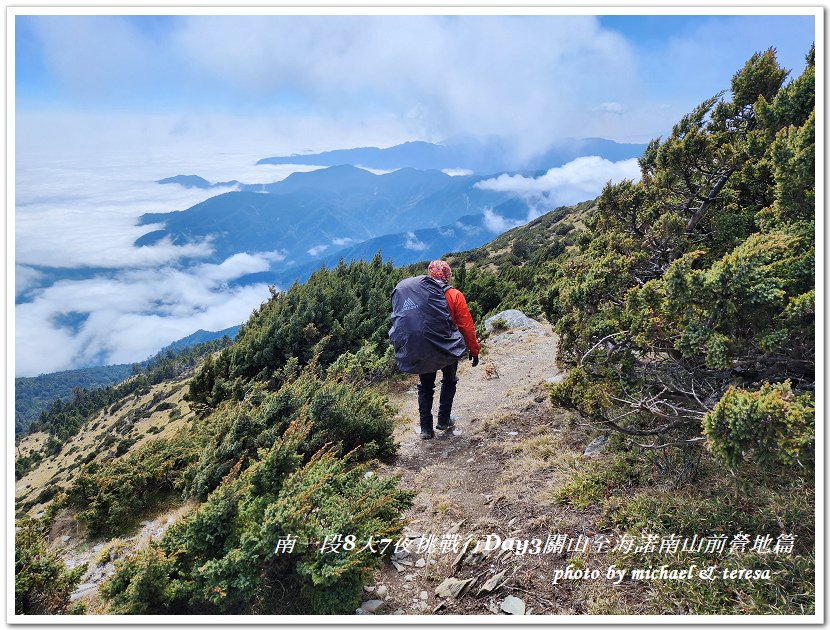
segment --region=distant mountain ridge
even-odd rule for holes
[[[152,245],[167,237],[177,246],[210,238],[214,252],[212,260],[219,261],[239,252],[281,251],[289,264],[299,265],[319,258],[320,253],[338,250],[337,243],[360,242],[403,231],[441,227],[452,223],[462,216],[480,213],[510,199],[512,194],[478,189],[475,185],[482,176],[450,176],[437,170],[404,169],[387,174],[377,175],[351,165],[340,165],[312,171],[294,173],[282,181],[256,186],[259,192],[252,192],[249,187],[215,196],[184,211],[146,214],[140,217],[140,225],[163,224],[163,228],[149,232],[135,241],[136,246]]]
[[[160,352],[164,352],[168,350],[180,350],[195,345],[216,339],[220,339],[225,336],[234,339],[241,326],[236,325],[219,331],[207,331],[200,329],[193,333],[162,348]]]
[[[286,287],[295,282],[303,282],[322,265],[331,268],[337,265],[341,259],[348,263],[353,260],[369,260],[379,252],[385,260],[391,260],[397,266],[403,266],[427,260],[438,259],[449,253],[473,249],[485,245],[499,234],[488,222],[488,217],[481,213],[462,216],[452,223],[440,227],[419,229],[389,234],[358,243],[348,245],[315,261],[281,271],[253,274],[246,281],[276,282],[280,286]],[[521,200],[513,199],[496,206],[490,216],[510,227],[523,223],[527,220],[529,210]]]
[[[475,140],[467,138],[438,144],[421,141],[408,142],[386,148],[366,147],[328,151],[312,154],[299,154],[263,158],[256,164],[298,164],[324,166],[351,165],[384,170],[406,168],[426,170],[467,169],[479,174],[492,174],[507,171],[546,170],[563,165],[581,156],[596,155],[614,162],[640,156],[646,148],[646,144],[627,144],[601,138],[564,138],[552,143],[544,152],[529,158],[512,157],[514,152],[504,140],[497,138]]]
[[[168,177],[157,181],[158,184],[178,184],[186,188],[196,188],[205,189],[236,186],[241,183],[235,180],[224,182],[211,183],[199,176],[195,175],[177,175],[172,177]]]

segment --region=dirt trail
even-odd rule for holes
[[[408,524],[405,533],[413,539],[407,553],[397,554],[395,562],[384,565],[374,586],[369,587],[365,596],[387,602],[378,613],[399,614],[463,613],[486,614],[500,612],[500,604],[508,594],[524,599],[530,613],[573,612],[566,604],[556,605],[546,597],[547,572],[536,557],[520,563],[495,553],[473,566],[461,562],[453,564],[459,555],[458,536],[462,542],[470,537],[484,538],[488,533],[521,538],[546,535],[551,526],[550,489],[555,482],[563,448],[567,448],[561,435],[562,414],[551,407],[546,384],[562,378],[555,365],[557,338],[548,324],[540,324],[538,328],[508,330],[487,339],[479,366],[473,368],[467,360],[460,365],[458,388],[453,408],[458,431],[437,432],[434,440],[421,440],[416,431],[418,424],[416,377],[412,377],[405,390],[390,394],[390,401],[399,408],[395,438],[401,444],[398,456],[386,464],[381,473],[402,475],[401,486],[417,491],[414,507],[405,514]],[[467,594],[458,599],[437,597],[435,587],[453,574],[456,578],[477,577]],[[475,596],[480,586],[490,577],[503,570],[508,581],[490,595]],[[435,535],[436,548],[428,552],[422,537]]]

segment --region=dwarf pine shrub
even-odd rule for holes
[[[371,537],[397,538],[402,528],[401,512],[412,504],[412,493],[396,489],[398,479],[365,474],[368,467],[355,461],[354,452],[341,456],[337,448],[326,446],[307,458],[302,450],[314,426],[308,419],[298,419],[267,447],[259,450],[253,463],[240,473],[228,476],[194,513],[172,526],[161,540],[123,562],[101,591],[114,613],[218,614],[349,613],[359,604],[365,574],[392,551],[361,549]],[[332,553],[320,553],[319,543],[334,535],[353,536],[360,544],[347,545]],[[290,551],[276,552],[279,541],[296,535],[296,546]]]
[[[703,425],[710,449],[733,467],[746,457],[752,457],[761,465],[776,464],[809,466],[813,462],[815,447],[815,406],[813,397],[809,394],[795,394],[789,380],[781,383],[765,384],[757,391],[751,391],[731,386],[714,408],[704,419]]]

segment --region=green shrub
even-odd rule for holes
[[[126,438],[120,441],[116,447],[115,454],[117,457],[126,454],[129,450],[137,441],[137,439],[133,437],[134,438]]]
[[[614,453],[609,457],[589,460],[582,470],[577,471],[569,482],[555,489],[553,495],[554,499],[562,503],[584,510],[593,504],[601,504],[609,495],[618,495],[624,491],[643,482],[647,478],[646,469],[647,465],[642,455],[631,451],[621,453]]]
[[[800,387],[815,386],[815,69],[812,50],[802,74],[783,86],[786,71],[776,63],[774,48],[752,56],[732,79],[732,101],[724,93],[706,100],[677,122],[669,135],[651,141],[639,161],[641,177],[607,185],[564,256],[537,276],[539,301],[560,337],[558,362],[581,373],[555,391],[554,396],[595,419],[623,418],[653,444],[680,444],[700,436],[701,420],[729,387],[742,388],[753,382],[782,382],[789,378]],[[797,424],[795,442],[782,445],[784,459],[801,460],[800,450],[810,450],[806,416],[772,422]],[[746,433],[721,454],[734,459],[752,445],[741,440],[761,437]],[[737,417],[735,408],[726,413],[725,404],[716,415]]]
[[[123,532],[150,505],[161,496],[179,487],[183,470],[197,458],[197,452],[187,437],[181,435],[168,439],[163,438],[145,443],[126,457],[109,460],[102,464],[94,462],[86,466],[66,492],[68,504],[78,509],[78,519],[87,524],[91,535]]]
[[[15,459],[15,479],[18,480],[25,476],[29,472],[44,458],[40,451],[35,451],[25,457]]]
[[[327,371],[327,378],[357,385],[362,384],[371,384],[383,378],[389,377],[396,372],[395,354],[393,346],[386,344],[386,351],[380,356],[377,344],[365,343],[355,353],[347,352],[340,355],[329,367]]]
[[[245,469],[260,448],[269,448],[291,423],[300,418],[309,418],[312,426],[310,434],[302,446],[303,452],[310,456],[325,444],[334,443],[343,453],[356,450],[355,457],[359,459],[386,457],[394,453],[395,447],[392,437],[393,411],[382,396],[349,383],[321,379],[308,369],[297,378],[284,384],[278,392],[259,392],[259,406],[243,406],[233,403],[225,403],[213,415],[202,421],[195,431],[202,439],[201,453],[188,484],[188,491],[192,496],[203,498],[217,486],[235,464]]]
[[[321,554],[313,541],[321,541],[330,533],[351,534],[363,542],[371,535],[395,538],[402,529],[401,512],[412,504],[412,493],[396,489],[397,479],[366,475],[367,467],[357,462],[351,453],[342,458],[336,450],[327,446],[306,459],[302,447],[313,430],[309,420],[297,420],[267,448],[260,449],[256,460],[236,477],[228,477],[193,514],[173,525],[159,542],[121,562],[112,578],[104,584],[100,592],[109,601],[111,612],[118,614],[164,613],[263,614],[306,613],[326,614],[351,612],[359,604],[365,572],[379,564],[385,555],[362,551]],[[278,540],[289,533],[300,538],[293,553],[274,553]]]
[[[652,554],[646,563],[656,567],[666,563],[671,568],[684,568],[696,563],[700,567],[716,564],[722,569],[770,569],[771,580],[655,580],[626,584],[640,592],[633,596],[637,614],[812,614],[815,610],[815,491],[812,479],[782,474],[780,469],[762,473],[753,462],[729,473],[718,461],[710,458],[705,463],[705,478],[681,489],[667,490],[655,487],[641,490],[634,498],[612,498],[604,503],[604,516],[597,526],[619,535],[626,531],[636,538],[643,532],[684,537],[726,534],[729,540],[737,533],[750,534],[750,543],[745,552],[730,554],[728,545],[722,555],[698,553]],[[774,539],[781,534],[793,535],[795,542],[792,553],[760,553],[750,551],[756,536],[770,535]],[[614,552],[605,560],[622,568],[643,568],[642,555]],[[632,614],[612,597],[590,609],[591,614]]]
[[[50,520],[46,518],[34,519],[24,517],[17,521],[15,533],[15,613],[40,615],[47,614],[61,614],[67,612],[70,602],[70,595],[86,571],[87,565],[83,564],[68,571],[59,555],[48,550],[47,542]]]
[[[494,333],[500,333],[505,331],[510,327],[505,320],[501,318],[497,318],[491,322],[491,328]]]
[[[752,457],[762,465],[777,464],[811,466],[814,458],[815,444],[815,410],[813,397],[808,394],[794,395],[789,381],[772,384],[766,383],[757,392],[730,387],[713,409],[704,419],[703,425],[710,449],[733,466],[746,457]]]
[[[609,395],[614,391],[589,377],[585,370],[580,367],[576,367],[570,371],[560,383],[555,384],[550,387],[550,397],[553,402],[566,408],[574,409],[589,417],[600,416],[602,411],[610,407],[611,403]]]

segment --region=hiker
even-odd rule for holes
[[[402,371],[419,375],[418,396],[421,439],[430,439],[434,437],[432,410],[437,372],[442,371],[436,429],[449,430],[456,424],[451,412],[458,380],[457,373],[458,361],[466,355],[475,367],[479,361],[480,346],[475,333],[475,327],[464,296],[460,291],[450,285],[451,271],[449,264],[441,259],[429,263],[428,274],[405,279],[399,282],[392,294],[392,327],[388,333],[396,352],[396,363]]]

